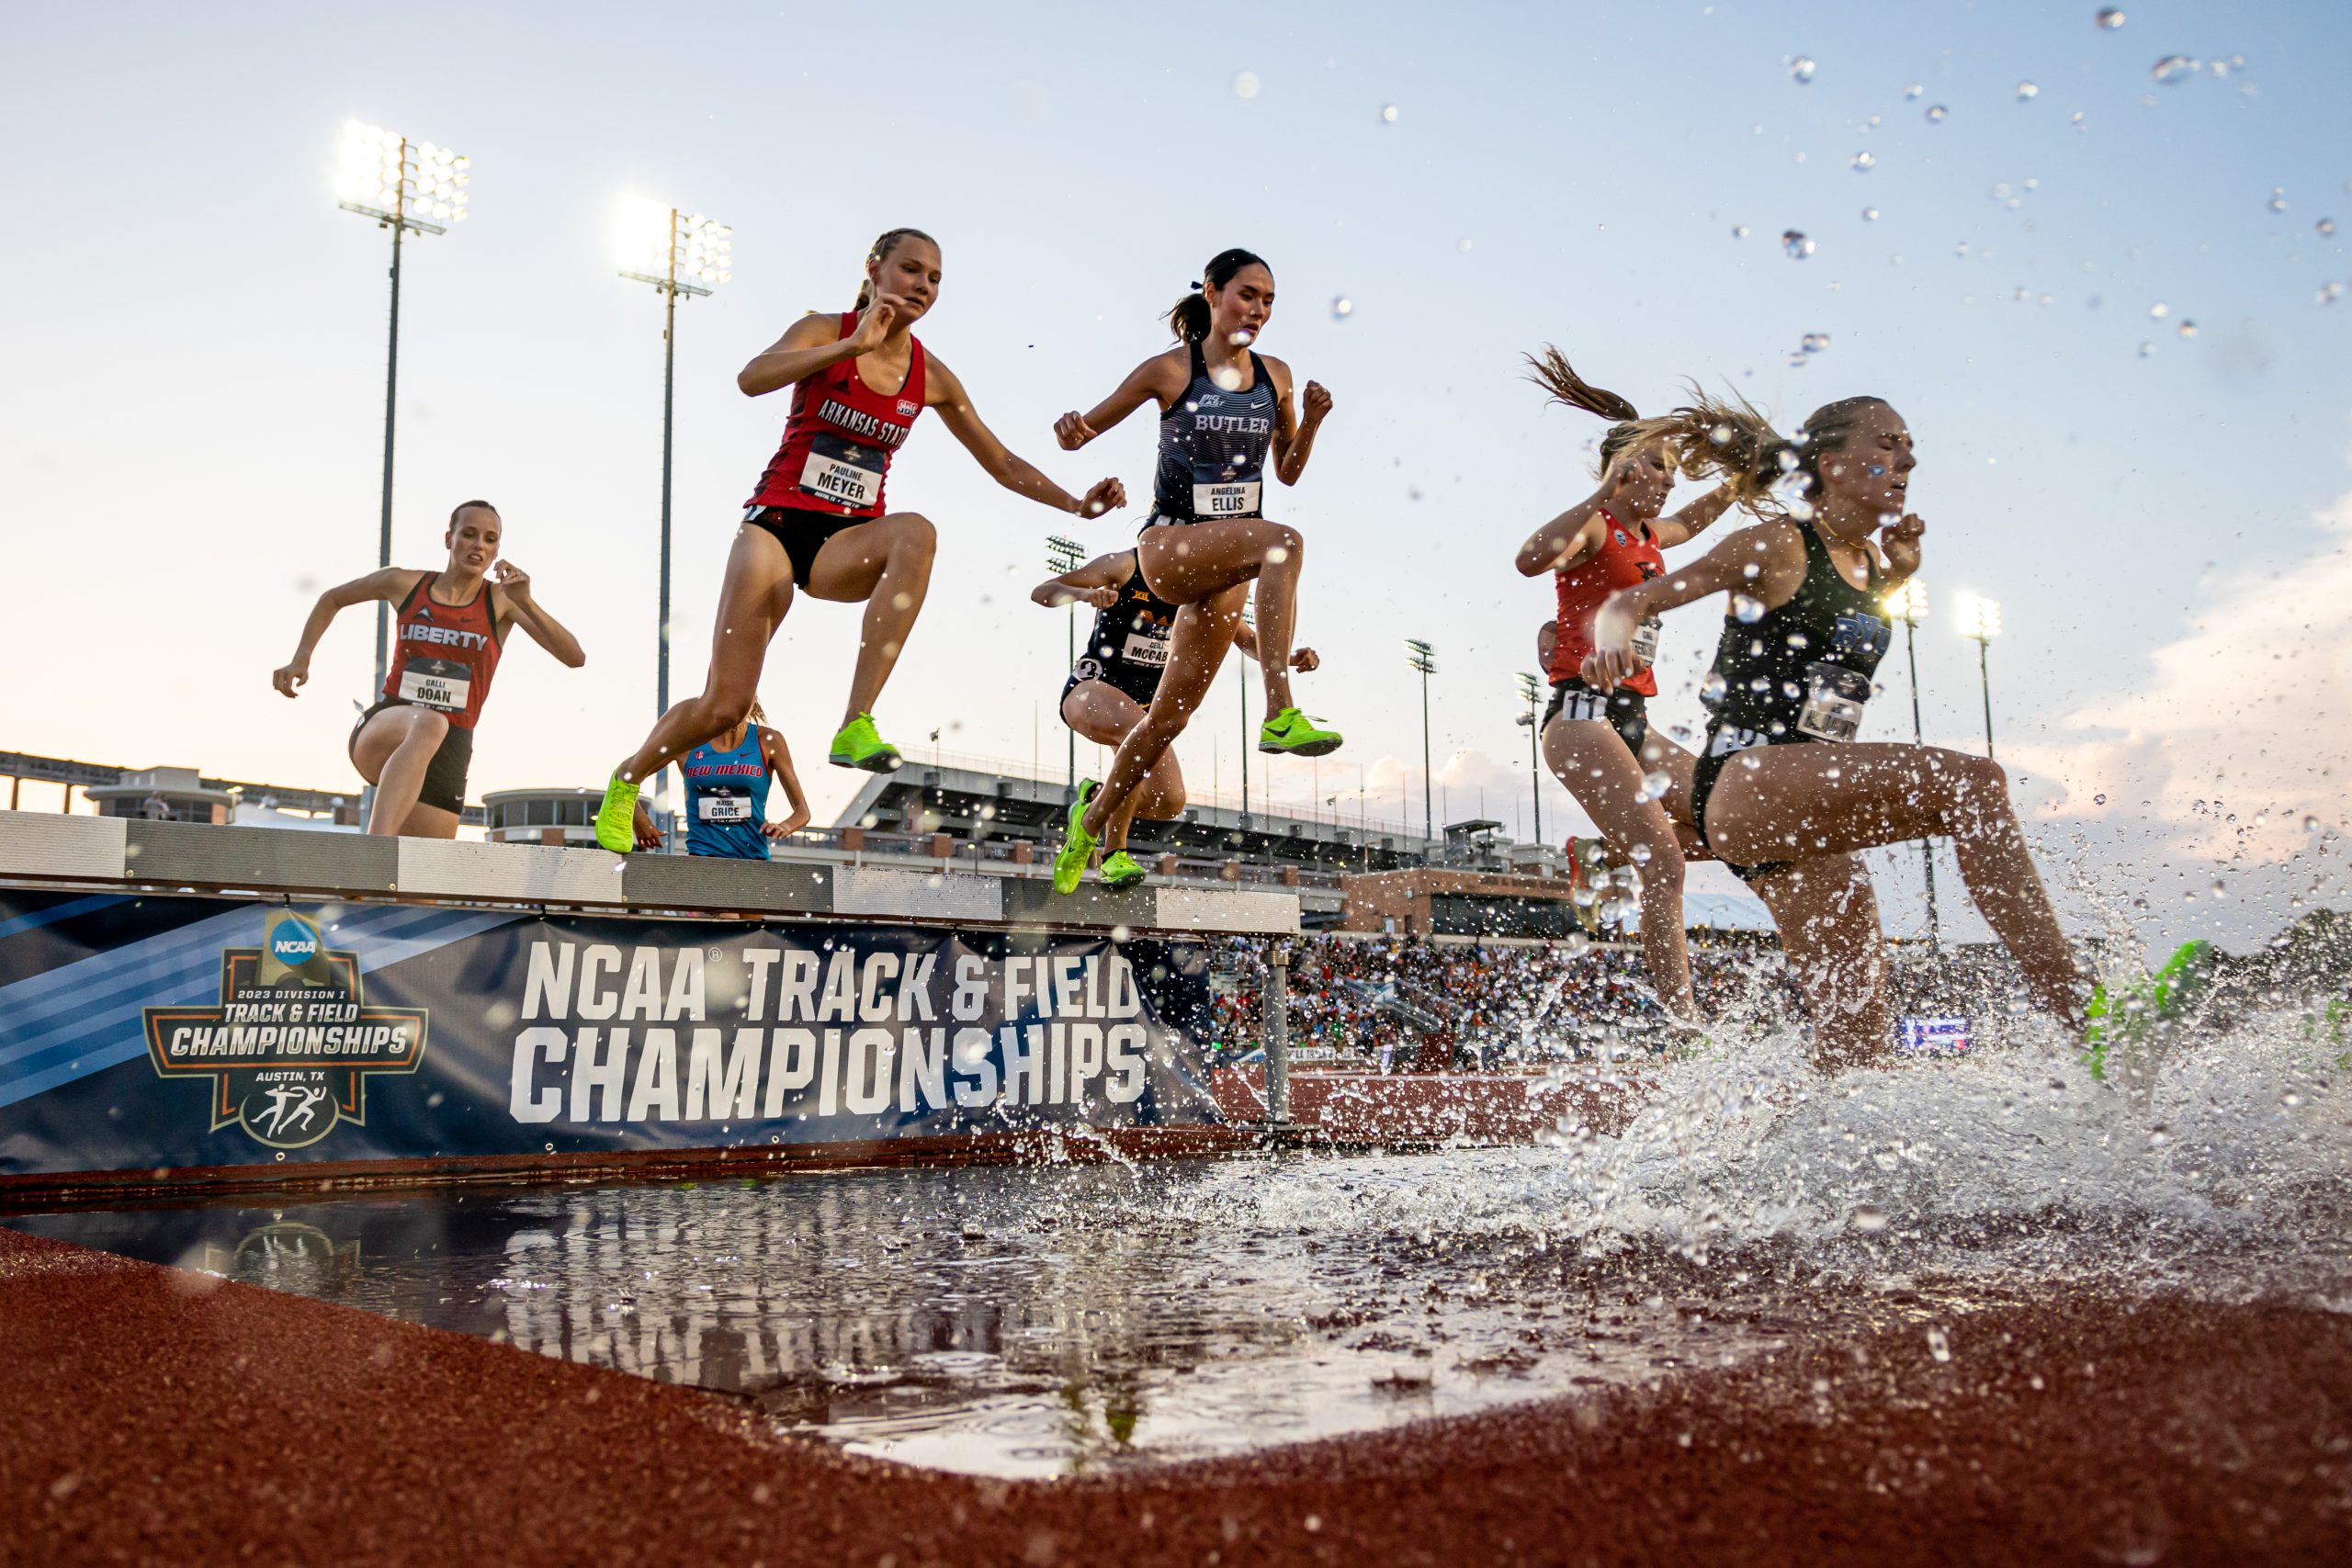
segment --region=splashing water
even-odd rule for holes
[[[2161,58],[2151,67],[2151,78],[2159,85],[2174,85],[2196,74],[2199,68],[2199,63],[2196,59],[2184,55],[2175,54]]]
[[[1815,248],[1815,243],[1809,236],[1799,231],[1792,229],[1784,231],[1781,237],[1781,245],[1784,252],[1791,259],[1803,260],[1812,255]]]
[[[1351,315],[1354,308],[1351,299],[1344,296],[1334,298],[1331,303],[1330,311],[1333,320],[1344,321]]]
[[[1809,56],[1798,55],[1790,60],[1788,63],[1789,74],[1793,82],[1801,85],[1809,85],[1815,77],[1817,68],[1816,62]]]

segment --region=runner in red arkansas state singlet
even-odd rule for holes
[[[1556,573],[1557,636],[1546,676],[1555,682],[1578,678],[1583,660],[1592,651],[1591,630],[1593,616],[1609,594],[1663,574],[1663,558],[1646,523],[1636,523],[1631,530],[1604,508],[1598,514],[1606,530],[1598,552],[1573,569]],[[1657,695],[1655,671],[1646,666],[1621,685],[1649,698]],[[1647,648],[1637,635],[1635,653],[1645,659],[1656,657],[1657,623],[1648,624]]]
[[[885,513],[884,485],[889,458],[903,446],[924,405],[926,357],[920,339],[910,336],[911,356],[905,381],[896,393],[876,392],[865,382],[854,359],[840,361],[796,385],[783,441],[746,505],[819,510],[845,516],[876,517]],[[840,315],[838,337],[847,337],[856,325],[855,311]]]

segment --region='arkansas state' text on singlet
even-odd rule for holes
[[[834,516],[876,517],[884,514],[884,483],[891,457],[905,442],[925,404],[926,356],[920,340],[910,339],[910,360],[903,385],[894,393],[876,392],[863,380],[856,357],[844,359],[797,383],[782,443],[746,504],[812,510]],[[855,327],[856,312],[842,313],[838,336],[846,338]]]

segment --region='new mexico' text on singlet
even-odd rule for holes
[[[876,392],[863,380],[856,357],[844,359],[797,383],[784,436],[747,505],[807,509],[838,516],[875,517],[883,514],[885,480],[890,457],[904,444],[924,405],[926,361],[921,340],[910,339],[910,359],[904,383],[895,393]],[[842,312],[837,335],[846,338],[855,327],[856,312]]]
[[[757,724],[746,724],[743,739],[730,750],[707,743],[692,749],[680,767],[684,776],[688,852],[695,856],[764,860],[769,858],[768,841],[762,829],[765,820],[770,775]]]
[[[476,726],[502,651],[488,583],[484,583],[470,601],[458,606],[433,602],[429,592],[439,573],[427,571],[399,608],[395,622],[394,649],[381,698],[446,714],[452,728],[469,729]]]
[[[1182,398],[1160,417],[1153,510],[1159,520],[1177,523],[1261,515],[1262,472],[1279,407],[1272,377],[1254,350],[1248,355],[1252,379],[1247,389],[1228,390],[1219,388],[1208,374],[1201,344],[1190,344],[1191,379]]]

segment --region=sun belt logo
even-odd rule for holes
[[[218,1001],[208,1006],[142,1008],[149,1056],[160,1077],[210,1079],[210,1131],[239,1124],[255,1141],[278,1150],[305,1147],[324,1138],[340,1121],[365,1125],[367,1079],[376,1074],[414,1074],[426,1050],[427,1010],[367,1005],[356,953],[329,949],[315,920],[289,909],[266,914],[259,947],[222,949]]]

